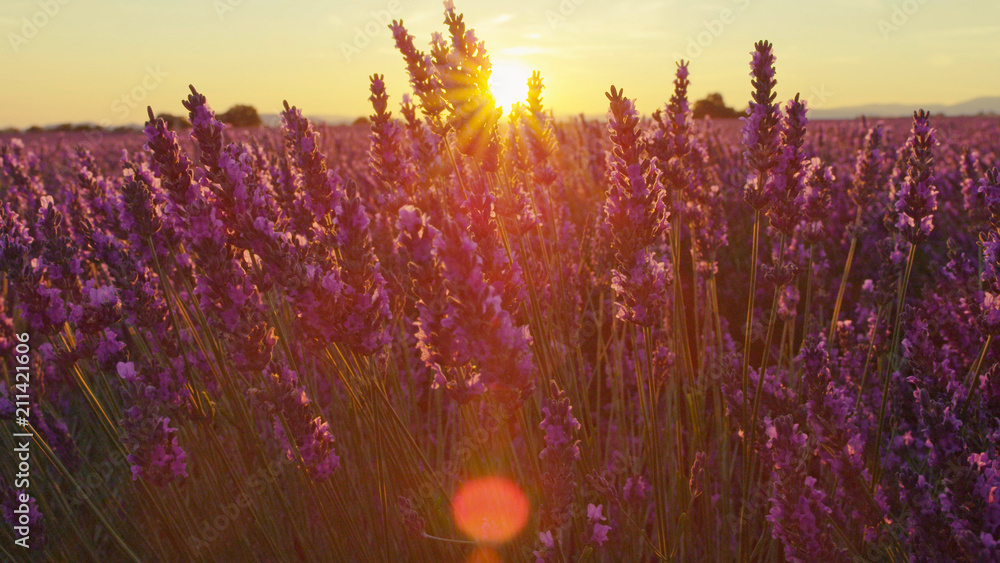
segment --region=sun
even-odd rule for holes
[[[524,101],[527,96],[527,81],[532,71],[526,66],[516,61],[504,59],[492,60],[492,71],[489,81],[490,89],[498,105],[503,107],[504,111],[509,111],[514,103]]]

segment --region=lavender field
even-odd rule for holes
[[[371,75],[368,123],[337,126],[309,122],[289,91],[279,127],[236,128],[222,124],[198,85],[175,107],[151,107],[142,133],[25,132],[0,135],[0,419],[1,559],[13,561],[1000,561],[1000,223],[1000,118],[942,117],[915,108],[911,119],[809,121],[809,106],[780,75],[782,44],[747,45],[749,109],[741,120],[693,119],[688,63],[664,61],[675,86],[652,115],[640,115],[627,91],[607,86],[607,119],[556,119],[543,99],[545,77],[535,73],[524,86],[525,102],[506,112],[493,97],[487,49],[454,8],[445,6],[443,29],[428,43],[394,20],[391,35],[409,75],[411,95],[393,100],[382,74]],[[171,128],[159,113],[186,113],[191,129]]]

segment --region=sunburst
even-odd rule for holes
[[[492,71],[489,81],[489,87],[498,105],[502,107],[505,111],[509,111],[514,103],[523,102],[527,94],[527,80],[531,75],[531,69],[517,61],[505,59],[492,60]]]

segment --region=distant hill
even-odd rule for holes
[[[321,122],[330,125],[338,125],[351,124],[359,117],[355,116],[323,115],[307,115],[308,119],[313,122]],[[280,114],[260,114],[262,124],[267,127],[279,127],[281,124]]]
[[[820,120],[853,119],[863,116],[870,117],[909,117],[917,109],[925,109],[936,115],[955,116],[971,116],[981,114],[991,114],[1000,116],[1000,97],[981,97],[955,104],[934,104],[917,106],[904,104],[871,104],[837,108],[821,108],[809,109],[809,119]],[[350,125],[360,117],[339,115],[320,114],[307,116],[311,121],[324,123],[330,125]],[[40,127],[36,126],[30,130],[54,130],[58,131],[77,130],[87,131],[100,127],[92,123],[83,123],[77,124],[63,123]],[[259,114],[264,127],[281,127],[280,114]],[[121,131],[142,128],[142,123],[135,123],[112,128]],[[565,114],[557,112],[555,116],[559,119],[578,119],[581,113]],[[589,120],[606,120],[606,114],[593,113],[584,116]],[[13,127],[6,131],[17,131]]]
[[[853,119],[861,116],[874,117],[903,117],[910,116],[916,109],[924,109],[934,114],[952,116],[986,114],[1000,114],[1000,97],[982,97],[951,105],[935,104],[916,106],[901,104],[872,104],[830,109],[819,108],[810,110],[809,115],[810,119]]]

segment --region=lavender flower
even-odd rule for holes
[[[613,527],[600,523],[607,519],[602,513],[603,509],[603,505],[598,505],[588,504],[587,509],[587,515],[588,519],[593,526],[593,529],[589,541],[601,545],[608,540],[608,534]]]
[[[195,89],[193,85],[189,85],[191,93],[183,103],[184,107],[189,110],[189,119],[192,126],[192,135],[197,142],[200,150],[199,160],[210,181],[215,184],[222,184],[222,172],[219,165],[223,146],[223,133],[226,126],[217,119],[214,111],[208,106],[206,98]]]
[[[446,6],[444,23],[448,26],[451,37],[451,50],[448,54],[447,65],[440,69],[443,94],[448,103],[449,115],[449,124],[455,133],[458,151],[468,157],[474,157],[483,170],[491,172],[497,169],[500,148],[497,130],[497,125],[504,112],[498,107],[487,82],[491,73],[491,63],[486,53],[485,44],[477,39],[474,30],[467,29],[461,14],[456,15],[454,6]]]
[[[774,490],[769,500],[771,508],[766,518],[774,527],[771,534],[783,544],[785,558],[791,561],[813,561],[842,555],[835,546],[832,532],[827,520],[832,511],[828,504],[827,494],[818,486],[818,480],[805,472],[802,462],[807,450],[807,435],[799,430],[799,426],[786,415],[776,418],[766,427],[768,455],[773,459],[772,479]]]
[[[418,538],[422,538],[425,533],[425,520],[420,516],[412,502],[409,498],[403,496],[399,496],[397,502],[400,514],[408,533],[413,537]]]
[[[816,156],[806,162],[803,174],[807,179],[801,196],[802,202],[802,220],[799,227],[799,232],[806,243],[812,245],[818,245],[825,235],[827,222],[831,215],[832,189],[837,179],[831,166],[822,166],[822,161]]]
[[[285,110],[281,113],[285,135],[285,145],[301,175],[302,202],[300,207],[303,212],[311,212],[312,219],[321,224],[328,213],[336,214],[336,204],[340,202],[343,194],[340,178],[334,171],[328,170],[321,154],[319,144],[319,135],[298,108],[290,106],[284,101]]]
[[[440,231],[430,225],[426,216],[413,206],[403,206],[399,212],[397,244],[403,257],[407,262],[414,289],[420,291],[420,298],[416,303],[417,317],[413,324],[417,346],[422,362],[433,373],[432,388],[445,388],[458,402],[464,402],[486,391],[486,387],[480,380],[478,371],[464,374],[459,368],[466,365],[471,359],[467,338],[463,330],[454,320],[458,314],[456,304],[450,299],[441,277],[441,265],[436,252],[441,235]]]
[[[542,483],[546,498],[543,506],[540,528],[547,530],[560,530],[569,523],[569,509],[573,499],[575,486],[573,464],[580,459],[579,440],[572,440],[582,427],[572,413],[572,407],[568,398],[555,382],[551,380],[549,393],[542,408],[543,419],[539,426],[544,433],[545,446],[539,454],[543,464]]]
[[[798,95],[786,105],[780,136],[781,140],[779,159],[770,178],[770,183],[767,189],[773,202],[768,211],[771,226],[785,235],[790,235],[801,219],[800,196],[807,180],[802,151],[807,120],[806,115],[807,110],[805,102],[800,100]]]
[[[353,182],[347,182],[344,199],[339,206],[340,212],[337,218],[337,244],[341,254],[341,279],[342,285],[340,299],[340,325],[337,340],[346,341],[358,354],[371,355],[389,343],[390,336],[386,327],[391,319],[388,295],[378,259],[374,253],[367,214]]]
[[[556,172],[547,160],[555,153],[557,142],[553,126],[553,120],[550,113],[543,110],[541,93],[544,87],[539,71],[533,71],[527,82],[528,92],[526,100],[527,104],[527,110],[522,121],[527,128],[523,131],[526,135],[532,162],[531,170],[542,184],[548,185],[555,181]]]
[[[12,197],[11,206],[13,211],[22,213],[27,212],[33,212],[46,192],[37,175],[33,170],[37,161],[37,156],[27,149],[21,139],[13,139],[8,143],[0,144],[0,169],[10,180],[10,193]]]
[[[168,216],[182,216],[185,209],[199,197],[199,188],[193,181],[190,162],[182,152],[175,133],[169,129],[163,120],[155,117],[151,108],[147,108],[149,117],[144,130],[147,140],[146,149],[151,153],[153,173],[161,180],[161,187],[170,199],[163,213]]]
[[[150,376],[147,366],[141,375],[137,374],[134,364],[119,364],[119,371],[125,395],[131,404],[120,421],[123,443],[129,453],[126,458],[131,465],[132,481],[141,478],[157,486],[162,486],[176,479],[187,477],[187,454],[178,444],[175,428],[170,425],[171,418],[163,415],[163,402],[155,395],[155,388],[145,383]]]
[[[642,146],[637,128],[638,119],[634,103],[613,87],[607,95],[610,101],[608,130],[614,147],[608,156],[610,183],[604,208],[605,223],[613,238],[612,245],[615,251],[616,264],[612,272],[612,285],[618,297],[618,318],[643,326],[651,326],[665,317],[666,287],[672,277],[667,263],[657,260],[649,249],[667,229],[667,212],[663,203],[664,189],[652,161],[641,156]]]
[[[991,214],[992,229],[988,229],[981,244],[983,251],[983,268],[981,279],[986,288],[995,293],[1000,292],[1000,168],[992,168],[980,182],[979,190],[984,196]]]
[[[768,41],[760,41],[755,44],[751,65],[752,84],[754,88],[748,108],[748,116],[743,118],[743,144],[745,148],[744,156],[752,174],[746,183],[744,190],[744,198],[756,211],[767,206],[771,200],[771,194],[767,193],[764,175],[778,164],[779,155],[780,109],[774,101],[777,94],[773,91],[776,86],[773,47]]]
[[[856,205],[863,206],[874,196],[885,174],[885,153],[882,147],[884,140],[884,131],[883,126],[879,124],[869,129],[864,138],[862,148],[858,150],[855,161],[853,182],[849,186],[848,193]]]
[[[300,458],[309,475],[316,480],[326,480],[340,467],[340,459],[335,450],[335,441],[328,424],[320,418],[311,414],[310,401],[295,372],[285,368],[279,373],[272,373],[266,376],[261,387],[251,389],[255,402],[271,419],[273,431],[287,458],[294,461]]]
[[[914,120],[910,138],[908,142],[911,152],[907,158],[907,173],[896,196],[895,209],[897,216],[896,226],[904,238],[913,245],[926,239],[933,229],[933,214],[937,209],[937,189],[934,183],[933,157],[932,151],[935,144],[934,131],[930,126],[928,112],[922,110],[914,113]]]
[[[494,204],[496,198],[484,189],[473,191],[462,205],[461,210],[465,212],[465,217],[458,217],[462,220],[468,219],[468,230],[478,247],[483,263],[483,274],[500,297],[505,308],[516,316],[521,305],[527,298],[527,291],[516,252],[507,250],[503,243]]]
[[[409,159],[403,158],[402,141],[402,130],[398,122],[392,119],[392,114],[388,109],[388,95],[385,89],[384,76],[376,74],[370,78],[371,102],[375,111],[371,118],[371,142],[369,152],[369,168],[379,183],[381,205],[390,204],[386,214],[394,217],[396,209],[412,196],[413,188]]]
[[[674,91],[666,108],[665,118],[658,109],[654,114],[659,126],[653,136],[651,149],[664,173],[663,184],[669,189],[690,192],[696,179],[693,173],[693,161],[700,151],[692,134],[692,116],[687,97],[687,90],[690,83],[689,77],[688,63],[682,60],[678,62],[674,82]]]
[[[441,320],[446,323],[455,322],[464,334],[487,387],[496,386],[521,396],[533,387],[532,377],[534,373],[533,356],[530,346],[532,341],[528,325],[518,325],[492,285],[487,284],[483,271],[483,261],[478,252],[478,246],[455,221],[448,221],[443,225],[441,237],[435,241],[434,253],[441,266],[441,272],[450,296],[456,302],[456,314],[454,320]]]
[[[71,299],[78,288],[79,258],[64,261],[67,241],[62,238],[58,228],[62,217],[54,208],[48,195],[41,199],[41,217],[37,223],[42,233],[52,235],[53,239],[36,242],[21,219],[6,202],[0,209],[0,269],[6,274],[17,297],[17,306],[23,319],[33,331],[43,335],[53,335],[62,329],[68,315],[66,297]]]
[[[441,80],[436,71],[435,65],[431,58],[415,48],[413,41],[413,36],[409,34],[401,21],[394,20],[389,27],[392,31],[396,47],[402,54],[406,63],[410,78],[410,83],[420,102],[421,110],[433,126],[437,134],[442,135],[444,131],[442,115],[447,109],[448,105],[443,96]]]

